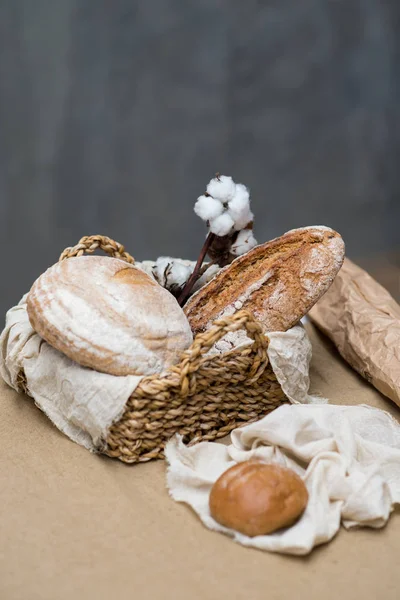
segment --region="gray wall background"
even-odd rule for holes
[[[1,246],[0,313],[17,301],[46,267],[55,262],[61,250],[85,234],[104,233],[122,242],[138,260],[163,254],[195,258],[205,235],[203,224],[192,212],[194,202],[216,170],[229,175],[251,187],[257,239],[264,241],[298,225],[327,224],[342,232],[350,256],[364,256],[399,248],[400,193],[400,3],[396,0],[0,0],[0,242]]]

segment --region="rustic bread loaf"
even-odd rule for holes
[[[217,273],[214,278],[190,298],[184,307],[184,311],[188,318],[193,332],[197,333],[208,329],[217,318],[230,315],[243,308],[250,310],[263,326],[265,331],[285,331],[297,323],[311,308],[330,286],[341,266],[344,258],[344,244],[340,235],[328,227],[309,227],[290,231],[280,237],[254,248]]]
[[[235,465],[226,471],[222,475],[214,484],[210,492],[209,504],[211,516],[220,524],[250,537],[268,534],[285,527],[291,526],[299,518],[306,508],[308,500],[308,492],[302,480],[294,471],[275,464],[267,464],[254,460],[250,460]]]
[[[65,260],[49,268],[34,284],[27,298],[27,309],[32,328],[48,343],[81,365],[114,375],[146,375],[159,372],[178,361],[181,354],[192,342],[192,335],[188,321],[175,298],[141,270],[119,259],[94,256],[83,256]]]

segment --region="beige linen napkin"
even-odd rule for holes
[[[9,310],[6,317],[6,326],[0,338],[0,373],[6,383],[18,391],[18,374],[23,368],[28,382],[29,392],[39,407],[59,429],[74,441],[93,451],[102,449],[109,428],[122,414],[128,399],[142,378],[135,376],[118,377],[102,373],[80,366],[52,347],[36,334],[30,324],[26,309],[26,295],[18,305]]]
[[[18,305],[9,310],[6,317],[6,326],[0,338],[0,373],[7,384],[19,391],[18,375],[22,368],[27,376],[29,392],[38,406],[43,410],[56,426],[74,441],[93,451],[101,450],[111,425],[122,415],[127,401],[142,378],[137,376],[117,377],[82,367],[53,348],[35,333],[30,324],[26,309],[26,295]],[[301,324],[284,333],[278,332],[269,334],[270,340],[268,352],[271,364],[282,387],[291,402],[322,402],[323,399],[308,396],[309,378],[308,374],[311,357],[311,344],[305,330]],[[244,336],[244,343],[250,343],[249,337]],[[214,351],[223,351],[222,347]]]
[[[304,405],[282,405],[258,422],[232,432],[230,446],[215,443],[203,442],[191,447],[185,446],[177,435],[167,444],[166,455],[168,463],[167,485],[173,499],[191,506],[206,527],[232,536],[236,542],[262,550],[301,555],[309,553],[313,547],[331,540],[338,531],[341,523],[347,528],[356,526],[383,527],[396,503],[400,503],[400,425],[386,412],[366,406]],[[273,534],[251,538],[219,525],[210,515],[208,504],[210,489],[218,477],[228,468],[236,463],[256,457],[294,469],[303,478],[309,493],[308,507],[300,520],[292,527]]]

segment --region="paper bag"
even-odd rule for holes
[[[329,290],[312,309],[309,314],[312,321],[333,341],[340,353],[349,364],[381,392],[400,406],[400,307],[389,293],[367,273],[348,259],[345,259],[343,266]]]

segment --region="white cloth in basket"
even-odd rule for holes
[[[18,305],[9,310],[6,317],[6,326],[0,338],[0,373],[7,384],[18,391],[18,375],[22,368],[27,377],[29,390],[37,405],[43,410],[56,426],[74,441],[93,451],[101,450],[110,427],[123,413],[126,403],[142,378],[135,376],[119,377],[102,373],[80,366],[52,347],[36,334],[30,324],[26,309],[26,295]],[[311,359],[311,344],[304,328],[299,325],[286,332],[269,333],[270,341],[268,352],[272,367],[285,393],[292,402],[321,402],[321,399],[308,396],[309,380],[309,363]]]
[[[30,324],[26,308],[26,295],[18,305],[10,309],[6,316],[6,326],[0,337],[0,373],[6,383],[18,391],[18,375],[22,368],[27,378],[29,390],[35,402],[57,427],[71,439],[90,450],[101,450],[109,428],[122,414],[128,399],[142,378],[135,376],[115,377],[82,367],[48,344],[34,332]]]

